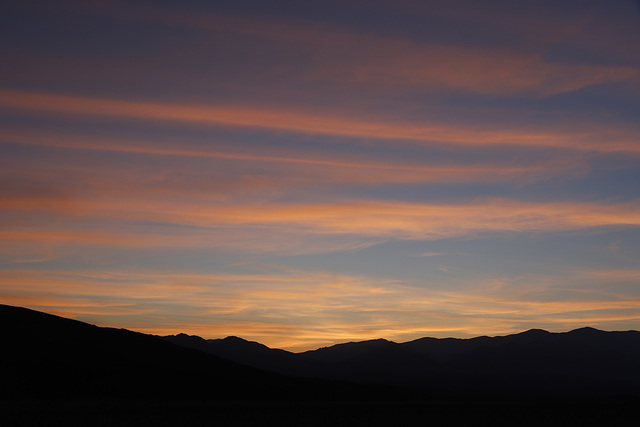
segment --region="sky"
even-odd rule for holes
[[[0,5],[0,301],[97,324],[162,335],[186,333],[214,339],[232,335],[297,352],[341,342],[381,338],[402,342],[422,337],[466,337],[515,333],[536,327],[559,332],[586,326],[607,330],[640,329],[640,3],[629,0],[458,0],[436,1],[381,0],[265,1],[28,0]]]

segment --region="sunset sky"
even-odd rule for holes
[[[609,330],[640,329],[640,4],[631,0],[263,1],[27,0],[0,7],[0,301],[98,324],[163,335],[183,332],[213,339],[233,335],[298,352],[340,342],[380,338],[402,342],[421,337],[463,337],[507,334],[537,327],[560,332],[586,326]]]

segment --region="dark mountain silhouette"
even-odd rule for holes
[[[220,340],[206,340],[191,336],[170,336],[165,339],[252,366],[285,374],[335,380],[344,380],[362,383],[376,383],[415,388],[437,395],[476,395],[480,394],[542,396],[640,396],[640,331],[606,332],[591,328],[582,328],[564,333],[551,333],[538,328],[512,335],[493,337],[484,336],[469,339],[437,338],[423,338],[401,344],[381,339],[361,342],[352,342],[300,353],[271,349],[261,344],[232,337]]]
[[[589,390],[605,381],[612,381],[604,396],[623,394],[631,388],[637,398],[638,332],[615,333],[584,329],[562,334],[534,331],[503,337],[482,337],[466,340],[425,338],[402,344],[382,340],[348,343],[297,354],[232,337],[212,341],[182,334],[163,339],[122,329],[104,328],[19,307],[0,305],[0,323],[2,330],[0,405],[2,425],[45,425],[49,426],[112,425],[284,425],[383,426],[421,423],[439,425],[635,425],[638,399],[535,399],[491,394],[491,390],[535,391],[531,386],[542,378],[543,392],[558,382],[557,375],[569,378]],[[201,351],[222,353],[227,357],[282,371],[299,370],[310,376],[392,384],[407,383],[435,393],[414,393],[391,387],[358,385],[341,381],[293,378],[242,365]],[[514,382],[504,382],[513,374]]]
[[[0,387],[0,398],[122,398],[252,400],[330,400],[379,398],[383,399],[394,398],[396,391],[386,387],[363,387],[344,383],[294,378],[246,366],[199,351],[179,346],[157,337],[121,329],[104,328],[24,308],[0,305],[3,349],[0,353],[0,361],[3,371]]]
[[[381,339],[341,344],[297,354],[234,337],[212,340],[182,334],[162,338],[121,329],[104,328],[23,308],[0,305],[0,323],[3,333],[3,349],[0,353],[0,363],[5,367],[0,388],[0,397],[83,397],[210,398],[227,400],[388,399],[418,395],[398,391],[403,387],[420,391],[419,395],[440,397],[507,396],[595,397],[640,396],[640,331],[606,332],[591,328],[584,328],[564,333],[552,333],[536,329],[513,335],[464,339],[446,339],[424,338],[404,343],[397,343]],[[351,383],[370,384],[362,387]]]
[[[313,369],[314,365],[310,363],[306,363],[295,354],[284,350],[270,348],[260,343],[249,341],[233,336],[222,339],[214,339],[206,340],[201,337],[183,334],[162,337],[176,344],[193,349],[203,351],[216,356],[243,364],[271,371],[293,375],[306,373],[308,369]]]

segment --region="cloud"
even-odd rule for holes
[[[525,202],[503,199],[488,199],[461,204],[413,203],[370,201],[318,204],[286,203],[263,205],[223,206],[187,206],[177,209],[152,203],[139,209],[156,220],[209,227],[216,227],[222,224],[249,226],[285,226],[313,232],[413,238],[440,238],[482,231],[555,231],[614,225],[640,226],[640,208],[633,204],[612,205],[592,203],[574,203],[568,202],[546,203]],[[115,204],[99,204],[86,206],[95,212],[109,212],[115,215],[135,218],[139,215]]]
[[[624,80],[639,75],[635,67],[576,64],[546,60],[544,55],[551,45],[574,34],[586,32],[585,26],[593,18],[592,14],[563,13],[564,19],[552,19],[556,16],[517,16],[517,20],[502,8],[489,13],[483,8],[478,9],[469,1],[462,7],[427,6],[428,11],[423,13],[428,25],[435,15],[444,16],[450,24],[462,28],[470,25],[469,21],[490,22],[492,27],[501,29],[514,37],[530,41],[528,50],[510,48],[504,44],[499,47],[486,42],[461,44],[458,38],[450,37],[444,41],[376,34],[369,31],[311,20],[274,18],[195,12],[185,9],[135,6],[110,1],[104,11],[123,17],[175,26],[182,26],[199,31],[202,38],[216,37],[223,33],[235,40],[236,50],[259,49],[279,58],[282,51],[288,52],[287,58],[308,58],[304,65],[294,62],[286,62],[288,69],[297,70],[296,80],[313,81],[322,85],[353,89],[358,84],[379,89],[386,86],[402,91],[440,91],[444,88],[481,94],[546,96],[575,90],[601,83]],[[404,11],[421,8],[412,5],[403,7]],[[252,42],[245,45],[240,41],[248,38]]]
[[[390,240],[435,240],[456,237],[470,238],[508,233],[549,233],[608,227],[640,227],[640,207],[634,203],[580,202],[531,202],[508,199],[489,198],[462,202],[434,202],[428,203],[366,200],[313,203],[264,202],[252,203],[237,201],[221,202],[185,201],[178,203],[171,199],[124,198],[120,197],[73,200],[73,209],[69,210],[65,200],[61,205],[65,218],[49,226],[36,222],[24,222],[20,228],[0,230],[0,238],[9,244],[54,245],[60,247],[73,247],[81,245],[129,248],[222,248],[247,252],[318,252],[355,249]],[[27,203],[28,208],[45,208],[42,214],[57,211],[48,204]]]
[[[426,257],[431,257],[436,256],[447,255],[446,253],[442,253],[430,251],[431,252],[426,252],[419,254],[419,256]]]
[[[40,93],[0,90],[0,106],[16,112],[72,115],[77,118],[85,116],[112,117],[158,121],[171,121],[212,126],[221,126],[259,128],[314,134],[380,140],[397,140],[423,144],[444,143],[475,147],[519,145],[601,152],[624,151],[640,152],[640,145],[629,129],[615,129],[584,124],[584,129],[577,131],[542,130],[531,132],[520,130],[491,129],[466,125],[456,126],[452,124],[403,122],[369,117],[365,119],[321,112],[267,108],[209,105],[188,105],[116,100]]]
[[[332,61],[322,58],[319,65],[310,72],[308,78],[337,81],[346,85],[362,84],[373,85],[403,86],[415,90],[443,92],[454,90],[497,96],[520,94],[541,97],[575,91],[592,85],[632,78],[638,76],[638,70],[632,67],[620,67],[553,63],[545,61],[541,53],[515,53],[493,48],[478,49],[437,45],[420,45],[407,41],[387,42],[381,46],[372,43],[365,47],[358,46],[359,54],[356,61]]]
[[[161,171],[157,170],[145,172],[157,176],[162,172],[166,175],[183,170],[188,159],[207,160],[217,167],[195,169],[191,163],[189,176],[183,176],[183,180],[194,181],[189,183],[183,182],[179,191],[183,193],[198,189],[195,181],[207,175],[207,190],[221,186],[218,177],[224,170],[224,180],[230,188],[253,187],[258,188],[297,187],[317,183],[320,179],[325,186],[337,183],[356,184],[415,183],[512,182],[516,180],[527,182],[533,179],[547,179],[551,175],[568,175],[584,172],[585,166],[580,158],[559,156],[549,160],[530,158],[503,161],[450,163],[408,159],[377,158],[370,155],[355,156],[343,153],[340,146],[330,145],[323,150],[280,149],[273,147],[234,146],[213,141],[198,145],[183,139],[178,142],[161,142],[39,132],[16,130],[0,132],[0,139],[13,143],[54,148],[125,153],[134,156],[142,155],[161,156],[170,159]],[[114,174],[107,162],[91,168],[69,163],[67,153],[52,153],[47,156],[47,162],[38,163],[32,157],[24,161],[32,163],[31,170],[37,169],[49,171],[48,181],[55,181],[64,176],[74,176],[74,180],[83,175],[83,185],[104,170],[103,176],[93,181],[94,191],[107,191],[107,186],[114,186],[123,173]],[[19,171],[6,171],[7,179],[33,175],[23,169]],[[158,180],[165,191],[171,191],[172,183],[165,180]],[[13,203],[26,202],[21,191],[21,197],[15,197]],[[60,166],[55,166],[51,160],[60,157]],[[152,180],[148,180],[144,191],[149,191]],[[129,178],[125,187],[132,188]],[[67,189],[73,183],[66,182]],[[94,188],[102,184],[103,188]]]

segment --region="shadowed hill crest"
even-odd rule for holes
[[[390,398],[404,394],[397,387],[412,389],[431,396],[532,396],[597,397],[640,396],[640,370],[636,367],[640,356],[640,331],[606,332],[591,328],[583,328],[563,333],[553,333],[537,329],[506,336],[453,339],[422,338],[401,344],[382,339],[340,344],[301,353],[292,353],[235,337],[210,340],[184,334],[160,337],[133,332],[124,329],[104,328],[24,308],[0,305],[0,321],[5,346],[0,361],[7,368],[0,389],[0,395],[7,397],[99,396],[108,397],[251,399],[302,399],[319,397],[337,399]]]
[[[517,334],[493,337],[483,336],[467,339],[426,337],[403,343],[397,343],[382,339],[345,343],[299,353],[269,348],[261,344],[236,337],[208,340],[189,335],[169,336],[164,339],[255,367],[291,375],[366,383],[382,383],[415,388],[431,392],[444,391],[450,393],[462,390],[472,393],[482,392],[569,395],[640,395],[640,372],[637,368],[637,362],[640,358],[640,331],[607,332],[587,327],[563,333],[554,333],[539,329],[533,329]]]

